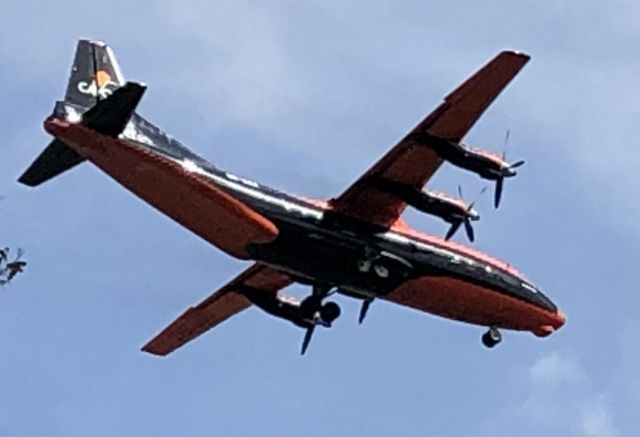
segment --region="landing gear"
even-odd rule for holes
[[[387,279],[390,273],[389,268],[382,263],[377,260],[363,259],[357,260],[357,267],[359,272],[364,273],[372,273],[379,278],[383,279]]]
[[[321,303],[321,299],[317,299],[315,296],[311,296],[302,301],[300,308],[300,312],[303,318],[316,324],[321,324],[327,327],[331,326],[332,322],[336,320],[341,315],[341,310],[338,304],[334,302],[328,302],[324,304]]]
[[[357,261],[357,267],[359,272],[364,273],[372,273],[376,276],[381,279],[387,279],[390,274],[389,268],[382,262],[378,259],[373,260],[369,259],[361,259]]]
[[[492,348],[501,342],[502,338],[500,331],[496,327],[491,327],[481,338],[483,345],[488,348]]]
[[[312,295],[304,299],[301,303],[299,308],[300,314],[306,323],[308,323],[307,330],[304,337],[301,352],[302,356],[306,352],[316,326],[321,325],[325,327],[331,327],[331,324],[340,316],[341,312],[339,305],[333,302],[322,303],[323,299],[327,297],[333,287],[329,286],[317,285],[314,286]]]
[[[320,318],[329,325],[334,321],[340,316],[341,312],[339,305],[334,302],[329,302],[321,306],[319,313],[320,313]]]
[[[314,295],[311,295],[303,300],[300,305],[300,312],[303,318],[308,320],[312,320],[321,307],[322,303],[322,297]]]
[[[332,288],[331,286],[323,286],[317,285],[313,287],[313,293],[302,301],[300,305],[300,312],[302,317],[310,321],[317,321],[326,326],[330,326],[332,322],[338,318],[341,312],[339,305],[334,302],[330,302],[323,304],[322,301],[329,295]]]
[[[385,265],[381,264],[375,264],[374,267],[374,271],[376,275],[380,278],[385,279],[389,277],[389,270]]]
[[[405,260],[391,253],[383,251],[378,251],[367,246],[364,251],[364,257],[357,260],[357,270],[361,273],[370,274],[380,279],[385,280],[397,277],[407,277],[412,269],[412,266]]]

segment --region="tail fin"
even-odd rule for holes
[[[111,95],[115,90],[125,84],[115,57],[111,48],[102,42],[86,40],[78,40],[75,56],[65,96],[65,102],[87,108],[94,106],[97,102]]]
[[[73,122],[78,122],[82,119],[81,115],[115,92],[115,90],[125,84],[115,57],[110,47],[100,41],[79,40],[77,46],[64,101],[56,103],[53,116]],[[84,158],[61,141],[54,139],[20,177],[18,181],[29,186],[36,186],[83,162]]]

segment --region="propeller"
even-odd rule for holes
[[[452,224],[445,236],[445,241],[449,240],[457,231],[463,223],[464,225],[465,231],[470,241],[474,243],[475,236],[473,228],[470,220],[478,220],[480,216],[475,213],[472,213],[473,207],[475,204],[486,190],[486,186],[482,188],[482,189],[474,201],[470,203],[465,211],[464,217],[452,223]],[[458,192],[460,199],[464,199],[462,191],[462,187],[458,184]]]
[[[359,317],[359,324],[362,324],[366,316],[371,304],[374,300],[370,298],[363,301],[360,312]]]
[[[301,349],[301,355],[304,355],[309,345],[317,325],[321,325],[327,328],[332,326],[332,322],[340,316],[340,307],[334,302],[329,302],[322,305],[322,300],[328,296],[336,292],[336,290],[331,290],[335,287],[324,284],[315,284],[313,287],[312,295],[306,298],[301,302],[299,310],[301,315],[309,324],[305,333]]]
[[[504,181],[504,177],[500,176],[496,181],[496,185],[494,195],[494,207],[498,209],[500,202],[502,194]]]
[[[317,314],[315,314],[312,319],[310,324],[305,333],[303,340],[301,351],[301,355],[304,355],[309,345],[313,335],[315,329],[317,325],[321,325],[327,328],[332,326],[330,321],[323,320],[321,316]]]
[[[462,222],[460,219],[452,224],[447,233],[445,236],[445,241],[448,241],[457,231],[462,223]]]
[[[500,169],[500,174],[496,180],[496,184],[494,196],[494,204],[495,208],[499,207],[504,185],[504,179],[507,177],[511,177],[516,176],[517,172],[514,170],[522,165],[526,162],[523,159],[512,164],[508,164]],[[503,161],[505,155],[503,153]]]
[[[511,177],[516,176],[517,173],[515,169],[525,164],[525,160],[521,160],[514,163],[501,166],[499,172],[500,172],[496,180],[496,185],[494,195],[494,207],[498,209],[500,202],[504,186],[504,179],[507,177]],[[502,160],[504,164],[506,161],[506,155],[507,145],[510,139],[510,130],[507,130],[505,134],[504,147],[503,149]]]
[[[301,351],[301,355],[304,355],[308,347],[313,335],[316,325],[315,323],[313,324],[307,328],[303,341]]]

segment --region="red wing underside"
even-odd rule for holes
[[[168,354],[204,333],[230,317],[248,308],[251,304],[244,296],[234,291],[241,286],[246,286],[256,289],[262,290],[266,293],[276,293],[293,282],[287,275],[264,265],[254,264],[226,285],[196,306],[190,308],[177,319],[144,346],[142,350],[149,353],[163,356]]]
[[[56,118],[45,121],[45,129],[91,161],[121,184],[153,206],[172,218],[212,244],[231,255],[243,259],[249,258],[245,248],[249,243],[266,243],[272,241],[278,234],[278,230],[272,222],[243,203],[225,193],[204,178],[188,171],[179,164],[148,149],[130,142],[99,134],[81,125],[72,124]]]
[[[336,213],[388,228],[399,218],[406,206],[405,202],[393,195],[377,189],[372,182],[378,179],[386,179],[416,188],[421,190],[443,162],[441,158],[427,145],[415,143],[411,138],[414,134],[425,133],[456,142],[461,140],[491,103],[529,60],[529,55],[505,51],[498,55],[445,98],[444,102],[420,123],[369,170],[343,193],[331,202]]]

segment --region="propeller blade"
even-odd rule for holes
[[[445,237],[445,241],[449,240],[457,231],[459,228],[461,224],[461,221],[456,221],[458,222],[453,223],[446,235]]]
[[[301,355],[304,355],[308,347],[314,332],[316,324],[312,324],[307,330],[304,337],[301,350]]]
[[[470,203],[468,208],[467,211],[468,212],[472,210],[473,208],[473,207],[482,196],[487,189],[487,186],[485,185],[476,197],[474,201]]]
[[[517,168],[525,164],[525,161],[523,160],[521,160],[514,163],[509,166],[512,169]]]
[[[503,178],[502,176],[497,179],[496,184],[494,199],[494,204],[495,208],[498,208],[501,199],[503,188],[504,176]]]
[[[366,316],[370,306],[372,302],[372,299],[365,299],[362,304],[359,316],[359,324],[362,324]]]
[[[460,199],[462,200],[464,199],[461,185],[458,185],[458,194]]]
[[[465,229],[468,237],[471,242],[474,242],[474,232],[473,228],[469,219],[468,218],[464,220]]]

